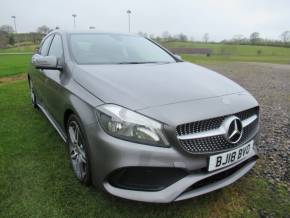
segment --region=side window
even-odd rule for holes
[[[60,35],[56,34],[53,39],[52,43],[49,50],[49,55],[55,56],[60,59],[63,57],[63,53],[62,40]]]
[[[52,40],[53,35],[50,36],[43,41],[45,42],[43,42],[39,52],[41,55],[46,56],[48,52],[51,40]]]

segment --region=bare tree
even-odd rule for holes
[[[5,31],[0,30],[0,48],[6,48],[8,46],[9,42],[9,34]]]
[[[203,41],[206,43],[208,43],[209,39],[209,34],[207,33],[205,33],[203,37]]]
[[[286,43],[289,42],[290,42],[290,31],[285,31],[280,35],[282,42]]]
[[[178,40],[183,41],[188,41],[188,39],[186,35],[182,33],[181,33],[177,36]]]
[[[0,30],[8,33],[13,33],[14,31],[13,27],[10,25],[2,25],[0,28]]]
[[[42,34],[46,34],[50,32],[50,28],[48,26],[44,25],[41,26],[37,28],[37,32]]]
[[[257,32],[253,32],[250,36],[250,39],[251,43],[255,44],[256,43],[260,41],[261,40],[260,35],[261,34]]]

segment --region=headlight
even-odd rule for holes
[[[97,114],[99,122],[103,129],[109,134],[115,137],[139,143],[166,147],[170,146],[168,142],[162,131],[163,125],[158,122],[134,112],[120,106],[111,104],[105,104],[97,107]]]

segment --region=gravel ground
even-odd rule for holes
[[[261,110],[261,124],[260,141],[258,146],[260,154],[260,159],[254,171],[258,176],[264,176],[272,183],[286,183],[286,185],[290,187],[290,65],[286,65],[262,63],[220,63],[216,64],[211,64],[203,65],[207,67],[223,74],[241,85],[253,94],[260,104]]]

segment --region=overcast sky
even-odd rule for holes
[[[137,32],[141,31],[157,35],[161,35],[165,30],[172,34],[185,33],[190,37],[193,36],[196,40],[200,40],[205,32],[209,32],[210,40],[218,41],[224,39],[230,39],[233,35],[242,34],[248,37],[250,33],[256,31],[260,32],[263,38],[278,39],[280,34],[286,30],[290,30],[290,0],[24,0],[0,0],[0,25],[8,24],[13,25],[11,15],[16,15],[17,28],[18,32],[26,32],[35,31],[40,25],[46,25],[53,29],[57,26],[63,29],[73,29],[73,22],[72,13],[77,14],[76,22],[77,24],[77,29],[88,29],[89,26],[95,26],[97,30],[103,31],[124,32],[128,31],[128,18],[126,13],[127,9],[131,9],[132,32]]]

